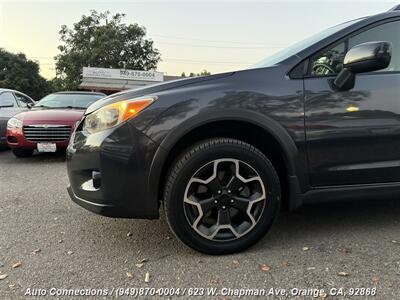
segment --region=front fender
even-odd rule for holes
[[[204,125],[219,121],[236,121],[245,122],[260,127],[274,137],[282,147],[285,161],[290,177],[301,179],[301,181],[306,178],[304,171],[303,163],[300,157],[298,148],[295,142],[286,129],[275,120],[256,111],[237,109],[229,109],[225,108],[220,110],[206,111],[195,115],[183,121],[177,126],[166,134],[160,142],[160,146],[157,151],[152,162],[149,177],[149,187],[153,187],[149,192],[156,199],[158,195],[158,189],[154,187],[159,187],[160,181],[160,177],[168,156],[178,141],[193,130]],[[300,187],[303,184],[299,183]]]

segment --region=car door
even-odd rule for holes
[[[24,111],[29,109],[36,103],[30,97],[26,95],[19,92],[14,92],[14,95],[17,101],[18,106],[19,106],[21,111]]]
[[[396,182],[400,182],[400,26],[400,21],[392,19],[360,31],[319,52],[310,59],[309,77],[304,79],[305,97],[305,120],[307,149],[311,186],[323,186]],[[388,41],[392,43],[392,58],[389,67],[384,70],[356,75],[355,87],[349,91],[337,92],[332,85],[335,76],[342,68],[343,59],[347,50],[356,45],[370,41]]]
[[[0,142],[4,142],[7,124],[7,121],[14,115],[21,111],[21,109],[17,104],[16,99],[12,91],[2,91],[4,92],[0,92],[0,137],[1,141]]]

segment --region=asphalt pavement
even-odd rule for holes
[[[98,216],[79,207],[69,199],[66,188],[68,182],[63,154],[38,154],[26,159],[16,159],[10,151],[0,151],[0,299],[38,298],[33,293],[49,298],[53,295],[61,299],[70,299],[76,297],[61,294],[77,290],[81,293],[102,290],[103,298],[112,298],[108,293],[125,293],[125,299],[139,292],[148,293],[143,299],[163,298],[186,299],[195,294],[200,298],[219,299],[239,299],[234,293],[253,293],[274,288],[275,296],[263,297],[259,299],[345,299],[400,299],[400,201],[378,199],[366,202],[350,202],[310,205],[293,212],[283,212],[269,233],[257,244],[245,252],[224,256],[208,256],[194,251],[186,247],[171,234],[164,219],[158,220],[141,220],[115,219]],[[311,294],[313,289],[324,290],[313,296],[292,296],[301,292]],[[360,295],[351,297],[349,293],[369,293],[365,291],[377,291],[375,296]],[[332,296],[334,290],[341,288],[348,296]],[[215,287],[217,296],[209,295]],[[175,296],[160,296],[169,292]],[[248,295],[241,299],[253,298]]]

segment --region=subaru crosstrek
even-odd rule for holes
[[[105,216],[132,218],[157,218],[162,205],[171,229],[179,239],[194,249],[211,254],[219,254],[237,252],[253,244],[268,231],[282,205],[292,210],[305,203],[338,199],[366,199],[400,195],[400,5],[385,13],[351,21],[331,28],[260,62],[252,68],[241,71],[175,81],[121,92],[100,100],[90,106],[77,127],[67,150],[69,185],[68,190],[72,200],[87,209]]]

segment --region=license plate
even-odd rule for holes
[[[38,152],[56,152],[57,148],[55,143],[39,143],[38,142],[37,147]]]

